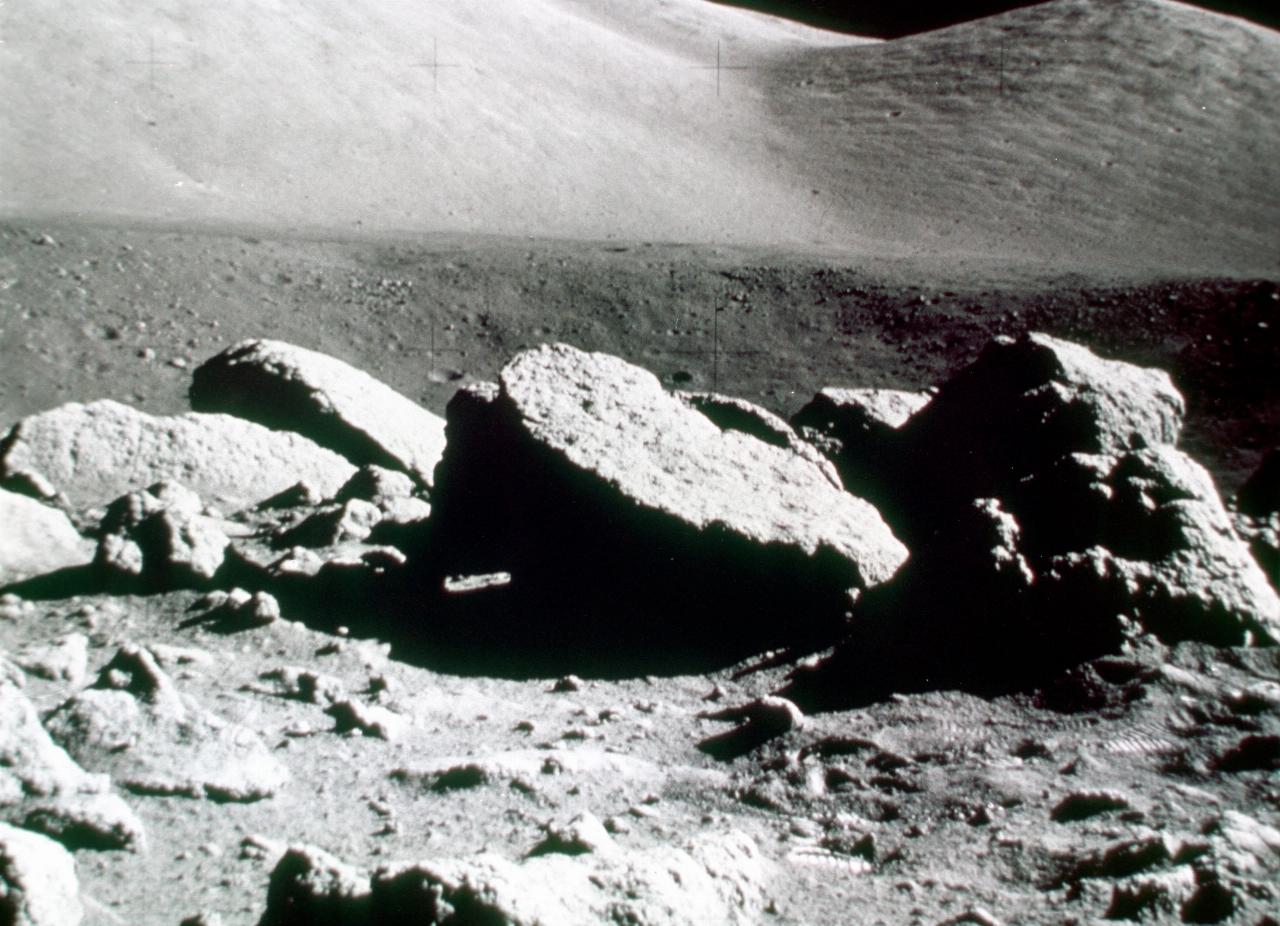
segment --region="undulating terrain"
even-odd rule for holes
[[[0,922],[115,924],[672,922],[887,923],[1277,922],[1280,895],[1280,694],[1276,474],[1248,482],[1280,435],[1280,34],[1171,0],[1060,0],[889,41],[838,34],[702,0],[536,0],[126,4],[33,0],[0,11]],[[224,351],[251,338],[289,343],[346,362],[421,407],[354,398],[358,427],[317,420],[278,368],[238,385]],[[838,413],[810,401],[824,387],[893,392],[913,413],[896,418],[864,390]],[[318,363],[332,396],[387,395],[345,368]],[[42,429],[40,412],[106,398],[146,415],[92,405]],[[230,425],[174,424],[191,410],[239,415]],[[415,464],[386,435],[434,446]]]

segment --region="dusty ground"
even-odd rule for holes
[[[815,716],[806,729],[732,761],[718,761],[696,747],[723,727],[697,717],[718,685],[721,703],[736,703],[779,686],[787,666],[746,674],[588,681],[581,692],[552,693],[552,681],[446,676],[390,659],[375,641],[347,640],[288,623],[232,635],[177,628],[194,595],[52,600],[0,625],[0,644],[11,651],[76,629],[90,631],[95,668],[126,640],[196,647],[212,660],[179,669],[179,686],[209,708],[260,731],[295,776],[282,796],[250,805],[131,796],[153,839],[147,854],[77,853],[93,923],[173,923],[200,910],[219,911],[230,924],[256,921],[278,842],[310,842],[369,869],[386,860],[466,854],[487,847],[517,858],[539,841],[542,826],[584,809],[617,822],[624,846],[672,844],[693,833],[745,830],[774,864],[775,922],[935,923],[980,907],[1004,922],[1090,921],[1107,912],[1109,881],[1072,900],[1050,884],[1070,853],[1152,831],[1192,836],[1220,808],[1275,820],[1280,798],[1268,771],[1215,772],[1211,762],[1248,731],[1274,731],[1275,719],[1232,713],[1231,692],[1280,677],[1274,655],[1182,649],[1171,659],[1200,673],[1204,690],[1158,674],[1158,656],[1110,667],[1062,690],[988,702],[953,692],[911,697],[859,711]],[[1170,367],[1191,401],[1187,443],[1230,491],[1276,433],[1280,308],[1273,280],[1107,279],[1018,268],[839,260],[829,256],[707,247],[463,239],[306,241],[99,226],[13,223],[4,228],[2,420],[66,401],[116,396],[153,411],[183,410],[191,366],[243,336],[269,335],[330,352],[370,370],[438,412],[460,383],[490,376],[519,347],[551,339],[614,352],[657,370],[672,386],[718,387],[790,414],[821,384],[927,386],[967,359],[993,334],[1035,328],[1066,334],[1112,354]],[[320,708],[252,690],[263,673],[288,664],[312,667],[362,692],[376,675],[390,683],[387,703],[410,718],[411,732],[397,743],[338,735]],[[486,785],[442,792],[392,775],[398,768],[436,769],[465,761],[497,768]],[[1121,789],[1131,805],[1079,823],[1051,823],[1049,811],[1071,791]],[[365,623],[360,613],[285,614],[321,627]],[[49,710],[71,691],[67,685],[33,681],[37,704]],[[1257,898],[1238,901],[1245,913],[1266,908]],[[565,770],[542,774],[548,754]]]

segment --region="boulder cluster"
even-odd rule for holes
[[[1208,472],[1177,448],[1185,404],[1168,377],[1042,334],[994,340],[975,361],[933,390],[825,389],[789,423],[741,398],[667,391],[655,376],[620,359],[559,344],[523,351],[491,382],[471,383],[455,394],[444,421],[366,374],[330,357],[272,340],[239,343],[193,371],[190,414],[156,418],[111,401],[67,405],[17,422],[0,444],[0,504],[9,515],[0,577],[23,588],[215,589],[269,593],[288,605],[310,597],[359,603],[381,635],[438,653],[498,651],[490,668],[561,674],[572,669],[612,674],[726,663],[773,648],[812,650],[838,642],[834,657],[795,678],[795,694],[855,701],[913,688],[1018,686],[1119,647],[1139,634],[1235,646],[1280,639],[1280,603],[1264,569],[1276,506],[1273,457],[1243,489],[1238,512],[1225,507]],[[271,618],[222,608],[209,617],[228,624]]]
[[[803,723],[801,711],[871,702],[898,692],[958,688],[982,694],[1044,684],[1080,662],[1154,640],[1237,647],[1280,642],[1276,577],[1280,467],[1273,453],[1228,507],[1205,469],[1177,448],[1185,404],[1168,377],[1039,333],[995,340],[969,365],[929,392],[826,388],[789,422],[740,398],[668,391],[655,376],[618,358],[556,344],[520,352],[494,381],[466,384],[441,419],[342,361],[276,341],[237,344],[194,371],[191,414],[157,418],[111,400],[67,405],[18,421],[0,441],[0,587],[7,602],[96,591],[203,590],[187,623],[227,634],[293,617],[344,623],[391,641],[401,656],[524,675],[623,675],[724,666],[772,650],[790,659],[831,647],[824,659],[806,661],[781,694],[707,716],[743,725],[702,745],[730,756]],[[209,712],[177,690],[160,649],[125,643],[90,683],[41,718],[22,689],[23,671],[80,685],[88,674],[86,637],[72,633],[54,645],[0,660],[0,898],[32,922],[67,922],[40,913],[76,891],[67,848],[139,849],[143,825],[113,789],[237,802],[269,799],[289,775],[255,732]],[[305,846],[288,851],[274,873],[265,922],[387,922],[392,908],[515,922],[558,920],[567,909],[630,921],[749,921],[760,912],[762,859],[745,836],[621,857],[597,822],[585,818],[554,832],[520,864],[489,856],[360,872]],[[334,680],[291,666],[267,678],[276,694],[324,705],[339,728],[390,740],[402,735],[400,716],[347,695]]]

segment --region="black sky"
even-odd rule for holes
[[[904,0],[873,0],[866,2],[851,0],[718,0],[725,3],[772,13],[830,29],[886,38],[930,30],[1032,4],[1015,0],[960,0],[950,3]],[[1196,5],[1226,13],[1245,17],[1273,28],[1280,28],[1280,4],[1275,0],[1204,0]]]

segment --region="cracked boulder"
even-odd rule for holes
[[[218,801],[251,802],[272,796],[288,781],[288,773],[253,730],[209,713],[179,691],[148,650],[126,643],[102,670],[95,685],[64,702],[45,721],[50,735],[87,768],[105,772],[135,793],[205,797]]]
[[[372,464],[406,472],[423,486],[431,486],[434,470],[444,449],[445,421],[376,379],[336,358],[277,340],[249,340],[235,345],[195,369],[190,392],[192,407],[199,411],[230,413],[278,429],[296,432],[358,464]]]
[[[17,688],[6,681],[0,681],[0,821],[45,834],[71,848],[110,849],[140,849],[144,841],[142,822],[112,789],[107,775],[86,773],[49,735],[41,725],[32,702]]]
[[[435,576],[511,573],[509,592],[538,616],[501,630],[525,633],[562,649],[568,639],[587,646],[712,647],[725,662],[773,644],[823,637],[842,626],[850,595],[890,579],[907,554],[871,504],[845,492],[824,461],[735,428],[729,418],[718,423],[663,389],[654,375],[611,356],[554,344],[521,353],[502,370],[499,383],[465,388],[449,403],[449,444],[438,471],[431,520],[431,548],[418,561]]]
[[[271,430],[256,423],[221,414],[190,414],[157,418],[115,401],[101,400],[87,404],[71,403],[21,420],[0,442],[0,483],[34,472],[78,509],[104,505],[133,490],[167,480],[177,480],[225,512],[253,505],[303,480],[318,487],[325,496],[335,493],[356,471],[349,461],[297,434]]]

